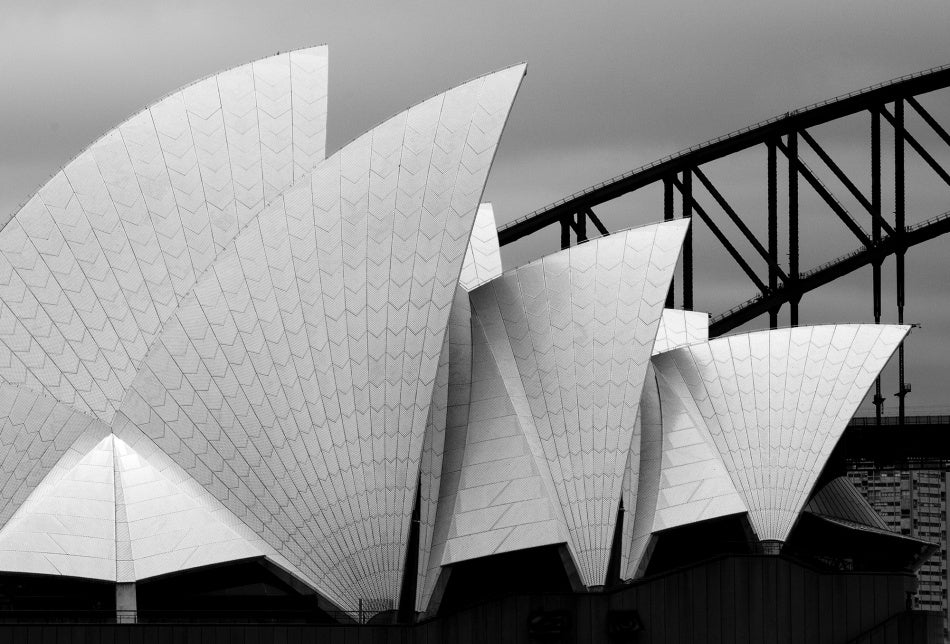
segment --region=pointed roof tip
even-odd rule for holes
[[[531,261],[504,271],[501,275],[478,286],[477,288],[484,288],[496,280],[507,275],[515,274],[522,269],[562,253],[567,253],[577,248],[593,245],[610,240],[615,240],[621,236],[652,227],[657,228],[667,227],[673,229],[682,228],[679,232],[685,235],[686,229],[690,224],[689,218],[664,221],[658,221],[635,225],[627,228],[621,229],[599,237],[589,239],[582,244],[561,249],[543,255]]]
[[[362,137],[377,129],[403,114],[408,113],[412,110],[435,99],[446,95],[453,91],[488,78],[503,75],[507,72],[521,66],[526,68],[526,63],[521,63],[484,73],[455,84],[447,88],[426,97],[384,118],[376,123],[370,128],[348,140],[342,145],[331,153],[327,151],[325,158],[330,159]],[[515,98],[520,87],[521,80],[526,75],[525,71],[514,86]],[[513,106],[514,100],[512,100],[509,109]]]
[[[33,190],[20,202],[15,205],[12,211],[0,212],[0,230],[6,227],[9,222],[17,216],[38,193],[72,164],[89,151],[97,144],[134,118],[156,106],[160,103],[198,84],[226,73],[253,65],[259,62],[284,55],[322,49],[328,53],[329,46],[325,44],[320,44],[301,47],[273,54],[269,54],[215,71],[188,82],[169,91],[134,111],[85,146],[67,161],[39,182]]]
[[[703,340],[677,346],[656,354],[657,355],[691,347],[710,343],[720,340],[748,336],[801,329],[838,328],[851,327],[863,328],[868,327],[879,327],[896,331],[901,334],[900,340],[894,343],[894,349],[901,344],[909,333],[913,326],[908,324],[870,323],[856,322],[858,323],[831,323],[782,327],[761,329],[743,330],[716,336]]]
[[[850,327],[861,329],[861,328],[878,327],[898,331],[901,335],[901,340],[895,343],[895,347],[900,344],[912,328],[912,325],[904,324],[875,323],[869,322],[854,322],[852,323],[830,323],[807,325],[780,327],[773,329],[756,329],[725,334],[709,339],[709,342],[721,339],[759,334],[765,334],[778,331],[787,331],[795,329],[847,328]]]
[[[320,44],[306,45],[300,47],[284,50],[278,50],[273,53],[264,55],[237,65],[216,72],[190,83],[182,88],[212,77],[228,71],[280,56],[307,52],[319,50],[324,50],[328,53],[329,46],[325,43]]]

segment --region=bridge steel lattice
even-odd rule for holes
[[[788,304],[790,325],[798,325],[798,306],[803,295],[870,264],[873,274],[873,311],[875,322],[881,321],[881,264],[888,256],[895,255],[897,322],[904,322],[905,287],[904,258],[909,248],[950,231],[950,211],[912,225],[906,225],[905,153],[908,147],[950,187],[950,173],[904,125],[905,113],[913,112],[943,142],[950,146],[950,133],[917,99],[920,95],[950,87],[950,65],[913,74],[787,113],[693,147],[600,183],[499,227],[499,241],[504,246],[553,225],[560,225],[563,248],[588,239],[588,222],[603,236],[610,233],[594,212],[595,207],[646,187],[663,184],[664,219],[675,219],[678,192],[681,217],[692,217],[707,227],[759,291],[756,296],[712,317],[710,335],[721,335],[761,315],[768,313],[771,327],[775,329],[781,307]],[[767,240],[760,241],[703,170],[702,166],[758,146],[766,148]],[[861,244],[854,251],[802,272],[799,262],[799,186],[805,183]],[[870,196],[858,189],[859,182],[834,161],[808,129],[864,112],[870,117]],[[868,233],[837,196],[799,154],[803,147],[808,147],[856,203],[870,216],[871,229]],[[891,222],[882,214],[882,125],[893,131],[894,215]],[[767,267],[765,276],[756,272],[736,246],[736,241],[709,216],[711,203],[726,216]],[[681,308],[693,308],[693,252],[691,232],[682,249]],[[779,263],[779,181],[787,180],[787,206],[784,210],[788,261],[786,269]],[[905,417],[905,399],[910,390],[905,381],[903,345],[899,353],[899,419]],[[884,402],[879,378],[873,401],[880,421]],[[780,178],[778,156],[784,157],[788,176]],[[707,195],[701,204],[696,186],[701,185]],[[674,306],[675,288],[671,288],[667,304]]]

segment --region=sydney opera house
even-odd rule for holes
[[[395,115],[326,158],[327,49],[319,46],[270,57],[197,81],[139,112],[96,141],[41,187],[0,229],[0,630],[68,620],[121,634],[166,623],[281,623],[316,629],[399,629],[405,642],[435,628],[483,641],[571,636],[577,642],[636,633],[639,641],[692,641],[699,631],[721,629],[724,641],[773,641],[774,632],[844,643],[880,628],[914,629],[915,618],[905,605],[915,569],[934,546],[892,532],[828,461],[843,430],[909,328],[889,325],[846,324],[761,331],[710,339],[706,314],[663,308],[689,220],[679,219],[620,231],[503,272],[492,206],[480,201],[500,136],[526,70],[522,64],[474,79]]]

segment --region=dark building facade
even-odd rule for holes
[[[874,418],[855,418],[838,449],[847,465],[849,478],[891,529],[904,535],[920,538],[936,544],[938,548],[921,566],[917,573],[919,581],[918,589],[914,596],[914,606],[922,610],[937,611],[943,614],[943,641],[949,639],[950,605],[947,600],[950,581],[948,576],[947,491],[950,480],[950,456],[947,452],[945,432],[950,429],[950,416],[916,416],[907,418],[902,426],[893,418],[886,418],[879,429]]]

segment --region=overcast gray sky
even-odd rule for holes
[[[400,109],[476,75],[525,60],[529,73],[512,114],[486,191],[501,224],[584,187],[690,145],[807,104],[950,61],[947,33],[950,15],[946,0],[758,1],[496,1],[364,2],[274,1],[0,0],[0,213],[11,213],[48,177],[93,140],[137,110],[193,79],[276,52],[324,42],[330,45],[329,153]],[[950,305],[946,253],[950,239],[937,239],[910,255],[907,320],[924,323],[908,342],[909,376],[915,390],[907,404],[921,411],[950,407],[944,375],[950,362]],[[706,232],[697,231],[697,306],[717,313],[752,295],[755,290]],[[870,321],[870,271],[863,271],[803,301],[801,322]],[[708,170],[755,230],[764,230],[762,159],[753,152]],[[847,232],[803,187],[803,270],[855,247]],[[907,203],[911,223],[950,209],[950,190],[909,156],[912,195]],[[865,117],[815,132],[843,165],[862,171],[868,155]],[[619,228],[662,218],[658,199],[636,198],[606,206],[600,213],[610,227]],[[556,249],[553,231],[504,249],[507,267]],[[925,105],[950,127],[950,93],[927,97]],[[892,291],[886,292],[885,321],[895,321]],[[950,168],[950,151],[928,142]],[[889,262],[884,269],[889,283],[894,269]],[[890,374],[885,393],[896,390]]]

